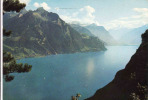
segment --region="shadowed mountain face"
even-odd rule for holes
[[[8,30],[12,30],[12,32],[11,37],[7,38],[4,37],[4,50],[12,52],[15,56],[19,58],[26,57],[41,56],[49,54],[69,53],[79,52],[94,51],[99,51],[106,50],[103,43],[98,39],[94,37],[87,36],[83,36],[69,25],[62,20],[57,14],[50,12],[50,13],[46,11],[42,8],[38,8],[37,10],[33,11],[23,11],[20,13],[14,16],[7,19],[8,20],[4,20],[4,27]],[[5,19],[5,15],[4,18]]]
[[[96,24],[92,24],[85,27],[86,28],[93,34],[103,41],[108,45],[117,45],[118,44],[110,34],[103,26],[97,26]]]
[[[104,87],[98,90],[95,94],[95,95],[85,100],[148,100],[147,97],[148,99],[148,29],[142,36],[142,43],[137,51],[132,57],[128,64],[126,65],[125,69],[122,70],[118,72],[117,73],[114,79],[114,80]]]

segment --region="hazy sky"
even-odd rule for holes
[[[96,23],[96,24],[105,26],[105,28],[110,29],[127,28],[131,28],[138,27],[143,25],[148,24],[148,0],[21,0],[19,1],[27,3],[26,9],[31,9],[33,10],[39,7],[43,7],[45,9],[50,12],[54,12],[59,14],[62,19],[67,22],[75,22],[73,21],[79,22],[82,24],[87,24]]]

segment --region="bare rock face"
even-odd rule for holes
[[[143,34],[142,35],[142,43],[139,48],[138,48],[136,52],[132,57],[128,64],[126,65],[125,69],[119,71],[116,75],[112,82],[109,83],[109,84],[102,88],[97,91],[94,96],[91,97],[85,100],[148,100],[148,30]]]

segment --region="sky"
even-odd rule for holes
[[[79,23],[85,25],[91,24],[94,23],[98,25],[103,26],[108,30],[112,29],[129,28],[134,28],[142,26],[148,24],[148,0],[21,0],[19,1],[27,4],[26,9],[29,10],[34,10],[38,8],[39,7],[43,7],[46,11],[57,13],[65,22],[70,23]]]

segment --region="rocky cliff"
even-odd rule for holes
[[[97,91],[94,96],[91,97],[85,100],[148,100],[148,30],[143,34],[142,35],[142,43],[139,48],[138,48],[136,52],[132,57],[128,64],[126,65],[125,69],[119,71],[116,75],[112,82],[109,83],[109,84],[102,88]]]

